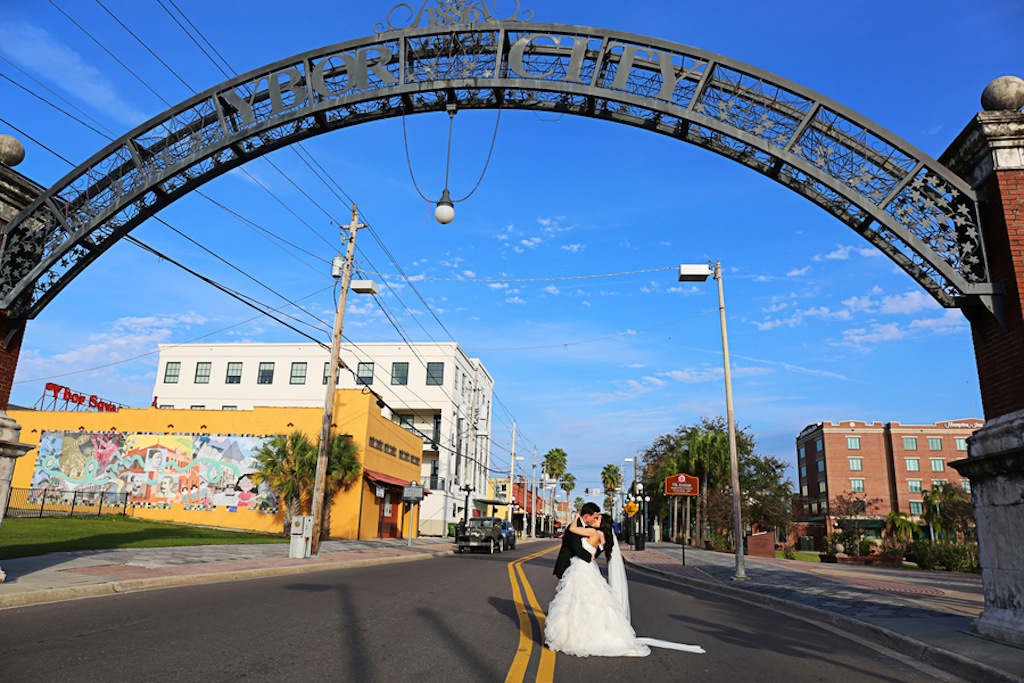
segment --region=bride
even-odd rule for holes
[[[649,645],[703,654],[703,648],[647,638],[638,638],[630,623],[628,591],[621,553],[614,539],[609,516],[603,515],[600,529],[579,526],[574,522],[568,527],[567,532],[581,535],[584,549],[593,557],[590,562],[574,556],[556,587],[556,593],[549,607],[545,628],[545,641],[549,649],[577,656],[631,656],[642,657],[650,654]],[[596,554],[603,548],[609,563],[609,582],[604,581],[596,562]]]

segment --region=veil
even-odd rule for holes
[[[622,606],[627,622],[630,621],[630,607],[626,575],[623,558],[618,543],[614,543],[608,563],[608,582],[612,592],[618,603]]]

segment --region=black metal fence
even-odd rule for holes
[[[36,489],[11,488],[6,517],[61,517],[126,514],[128,492],[92,492],[42,488]]]

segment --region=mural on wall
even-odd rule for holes
[[[272,514],[278,511],[277,493],[264,484],[257,486],[251,478],[256,468],[253,456],[272,436],[196,435],[69,431],[44,431],[41,436],[38,455],[32,479],[32,488],[93,493],[127,493],[129,507],[167,508],[181,506],[186,510],[247,509]]]

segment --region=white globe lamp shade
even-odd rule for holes
[[[447,187],[443,192],[442,196],[438,201],[434,212],[435,218],[439,224],[445,225],[451,223],[455,216],[454,206],[449,194]]]

